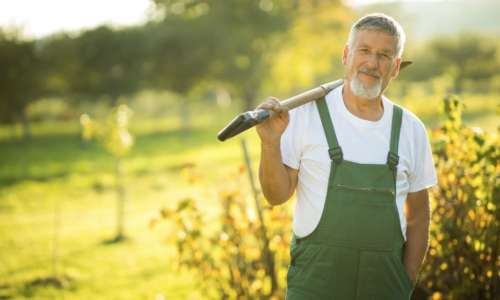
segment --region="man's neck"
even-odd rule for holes
[[[384,111],[381,95],[374,99],[367,99],[356,96],[352,91],[350,87],[350,83],[346,82],[343,88],[342,93],[342,97],[345,105],[348,111],[358,118],[374,122],[378,121],[382,118]]]

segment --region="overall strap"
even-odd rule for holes
[[[328,152],[332,161],[334,161],[337,166],[342,162],[343,156],[342,150],[338,143],[338,142],[333,125],[329,112],[329,110],[325,98],[323,98],[316,100],[318,110],[321,120],[323,128],[325,133],[329,148]]]
[[[393,104],[393,113],[391,133],[390,148],[390,152],[388,153],[388,157],[387,162],[392,170],[396,169],[399,162],[398,149],[399,145],[400,131],[402,122],[403,110],[400,106]]]

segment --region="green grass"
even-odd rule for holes
[[[165,238],[176,229],[162,223],[152,230],[147,227],[151,218],[157,217],[160,206],[174,206],[178,200],[191,197],[202,202],[208,216],[213,216],[219,211],[217,195],[218,191],[231,188],[249,189],[248,181],[234,179],[239,167],[244,161],[239,137],[220,143],[216,137],[218,131],[236,116],[237,111],[229,109],[221,112],[206,106],[200,106],[194,115],[190,134],[180,131],[179,117],[160,118],[132,117],[130,131],[137,137],[132,151],[126,159],[126,234],[131,238],[121,243],[106,243],[115,236],[114,158],[96,142],[84,150],[78,140],[78,123],[46,122],[33,125],[33,139],[27,142],[7,139],[9,128],[0,127],[0,299],[155,299],[160,292],[167,299],[205,299],[197,290],[192,274],[186,273],[179,275],[169,271],[169,258],[173,253],[172,245],[165,244]],[[470,109],[464,113],[464,120],[470,125],[493,130],[500,125],[500,120],[494,109],[500,102],[495,95],[481,96],[469,95],[463,98]],[[46,278],[51,275],[54,232],[54,211],[58,205],[60,213],[59,274],[69,277],[68,285],[60,289],[49,286],[29,286],[37,278]],[[416,113],[431,128],[440,118],[436,111],[439,97],[427,96],[416,99],[409,98],[400,103]],[[241,134],[247,141],[255,174],[258,164],[259,142],[254,130]],[[182,171],[185,162],[195,164],[199,179],[192,184]]]
[[[174,206],[178,200],[192,197],[204,203],[208,216],[217,213],[217,191],[224,188],[244,161],[239,139],[234,139],[221,144],[216,138],[217,132],[234,116],[235,112],[226,112],[222,120],[209,113],[193,120],[193,129],[187,134],[179,130],[174,120],[133,120],[131,131],[136,136],[135,145],[126,160],[127,211],[126,216],[126,234],[131,238],[123,243],[111,244],[105,243],[115,236],[115,215],[116,195],[114,191],[114,159],[96,142],[84,150],[78,139],[78,128],[70,124],[51,122],[33,126],[34,136],[30,142],[1,140],[0,178],[0,295],[14,299],[153,299],[159,292],[167,299],[204,299],[197,291],[191,274],[177,275],[169,271],[169,257],[173,252],[172,245],[165,245],[164,240],[174,229],[162,223],[153,230],[148,228],[149,220],[159,216],[161,206]],[[57,202],[61,217],[59,274],[70,277],[70,282],[65,288],[41,287],[29,287],[28,283],[51,276],[54,227],[54,213]],[[196,165],[195,171],[203,175],[193,184],[180,173],[185,162]],[[256,169],[259,144],[254,132],[245,133]]]

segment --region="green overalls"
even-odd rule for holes
[[[394,105],[391,133],[390,148],[387,164],[360,164],[344,160],[342,150],[338,143],[325,99],[316,100],[329,148],[329,155],[332,160],[326,199],[321,219],[313,232],[299,239],[294,233],[290,247],[291,260],[287,275],[286,300],[409,300],[414,286],[402,263],[402,248],[405,241],[401,229],[396,202],[396,184],[399,137],[403,112],[401,107]]]

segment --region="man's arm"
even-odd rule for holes
[[[287,108],[282,114],[255,126],[261,140],[261,159],[259,169],[259,177],[263,192],[270,205],[279,205],[285,203],[292,196],[296,186],[298,177],[298,171],[283,164],[281,153],[281,137],[289,122],[289,113]],[[268,97],[257,109],[265,108],[268,109],[278,110],[280,106],[280,102],[276,98]]]
[[[261,143],[261,159],[259,169],[259,176],[263,191],[264,194],[270,205],[279,205],[284,203],[290,199],[295,190],[298,178],[298,171],[282,163],[281,150],[278,143],[277,145],[268,145]]]
[[[420,191],[408,194],[405,204],[404,209],[407,221],[407,240],[404,245],[403,254],[403,264],[411,279],[416,284],[420,268],[422,264],[429,245],[430,215],[430,206],[428,188]]]

